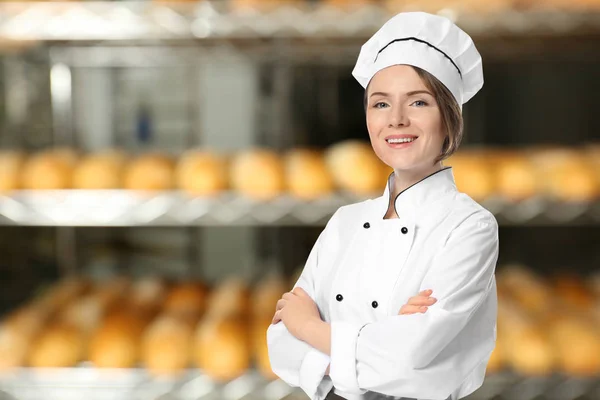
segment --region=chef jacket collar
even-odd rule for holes
[[[442,195],[449,192],[457,191],[453,173],[452,167],[448,166],[429,175],[405,189],[397,195],[394,203],[396,214],[401,218],[407,209],[413,216],[415,210],[441,198]],[[389,203],[390,196],[394,183],[394,171],[389,176],[385,191],[382,197],[382,218],[386,214]]]

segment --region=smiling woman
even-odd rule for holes
[[[469,36],[446,18],[424,13],[400,13],[385,24],[362,48],[353,75],[365,90],[366,122],[372,147],[378,158],[393,169],[381,197],[341,207],[336,211],[317,240],[295,287],[277,302],[275,315],[267,333],[270,362],[274,373],[290,385],[301,387],[312,400],[407,398],[457,400],[470,394],[482,385],[488,361],[495,345],[497,300],[494,274],[499,251],[498,226],[493,214],[457,189],[451,167],[443,167],[441,162],[458,148],[462,137],[462,105],[475,95],[483,85],[481,58]],[[434,296],[436,301],[424,303],[427,309],[408,316],[402,312],[414,297],[423,293]]]
[[[464,123],[461,108],[456,101],[452,94],[445,85],[430,73],[418,67],[410,66],[416,73],[427,90],[423,92],[421,91],[413,91],[406,94],[407,97],[423,93],[427,93],[434,98],[441,115],[442,129],[447,135],[443,143],[441,154],[436,158],[436,162],[449,158],[459,148],[463,135]],[[365,90],[363,102],[365,111],[367,114],[370,98],[380,95],[385,96],[389,93],[376,92],[370,93],[370,89],[373,81],[371,81]]]

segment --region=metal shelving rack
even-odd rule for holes
[[[55,191],[19,191],[7,196],[0,196],[0,225],[83,227],[88,226],[106,227],[127,226],[323,226],[338,208],[344,205],[366,200],[368,197],[349,194],[337,194],[311,201],[303,201],[288,195],[281,196],[271,201],[257,201],[229,192],[214,198],[194,198],[180,192],[167,192],[155,194],[122,190],[89,191],[83,190],[59,190]],[[524,225],[548,226],[559,225],[600,225],[600,203],[566,203],[540,198],[514,203],[496,196],[480,203],[494,213],[500,224],[505,226]]]
[[[202,1],[195,3],[126,2],[2,3],[0,7],[0,39],[18,41],[133,41],[150,42],[158,40],[256,39],[293,38],[335,39],[364,37],[371,34],[396,12],[382,6],[370,4],[339,7],[321,3],[297,3],[293,5],[283,3],[277,6],[257,8],[235,6],[234,2],[218,1]],[[532,10],[522,11],[508,10],[485,14],[445,8],[437,11],[450,18],[473,35],[504,35],[545,34],[562,35],[582,32],[597,31],[600,27],[600,10],[584,10],[565,13],[559,10]],[[414,9],[420,6],[419,2],[405,2],[404,9]]]
[[[42,398],[60,398],[65,400],[85,398],[120,400],[201,400],[217,399],[228,400],[303,400],[308,397],[300,388],[292,388],[281,380],[267,381],[256,371],[252,371],[230,382],[224,383],[215,382],[198,370],[184,371],[179,377],[163,378],[155,378],[142,369],[112,370],[100,370],[87,366],[76,368],[68,368],[57,370],[17,370],[11,375],[0,377],[0,386],[10,397],[7,399],[32,400]],[[600,394],[600,382],[592,377],[570,377],[559,374],[543,377],[524,378],[508,371],[487,375],[484,385],[477,391],[465,398],[469,400],[529,400],[533,399],[546,400],[596,400]],[[0,390],[0,399],[5,399],[2,392]]]
[[[272,63],[275,86],[268,103],[281,105],[280,112],[274,113],[265,140],[276,147],[285,147],[285,106],[290,84],[287,73],[289,64],[301,60],[330,64],[349,63],[356,57],[356,46],[369,36],[396,12],[380,5],[350,5],[340,8],[320,2],[287,4],[257,8],[235,6],[235,2],[219,1],[202,1],[194,3],[128,2],[0,3],[0,41],[20,43],[41,43],[49,61],[53,83],[50,87],[53,112],[53,137],[58,144],[71,144],[73,137],[73,95],[63,88],[72,88],[71,69],[83,67],[187,66],[193,68],[201,58],[213,56],[212,49],[225,45],[259,61]],[[339,206],[364,199],[343,193],[306,203],[285,195],[271,202],[256,202],[227,192],[217,199],[189,198],[180,193],[170,192],[151,195],[121,191],[68,191],[18,192],[0,198],[0,225],[81,226],[202,226],[253,225],[257,226],[322,225]],[[473,35],[481,37],[560,36],[600,32],[600,11],[566,12],[538,9],[520,11],[507,10],[486,14],[448,8],[437,11],[449,17]],[[596,225],[600,220],[600,204],[565,204],[541,198],[515,204],[500,198],[491,198],[481,203],[495,214],[502,225]],[[406,2],[406,9],[414,8],[414,4]],[[100,206],[110,204],[107,211]]]
[[[57,87],[71,87],[71,68],[151,65],[158,66],[195,65],[200,57],[209,54],[213,48],[225,45],[261,60],[279,61],[273,64],[277,88],[273,104],[285,104],[289,86],[286,73],[287,63],[297,60],[309,60],[326,64],[344,63],[356,58],[356,46],[382,25],[393,13],[386,8],[372,5],[339,9],[328,5],[283,6],[264,10],[233,7],[230,3],[202,1],[197,3],[122,2],[0,3],[0,44],[28,48],[39,46],[49,61],[50,70],[59,71],[57,86],[51,87],[55,140],[63,144],[72,139],[72,99],[70,93],[56,92]],[[300,201],[285,195],[271,202],[256,202],[228,192],[215,199],[191,198],[179,192],[148,194],[125,191],[66,191],[22,191],[0,196],[0,225],[55,226],[58,230],[59,247],[72,251],[75,237],[72,228],[84,226],[218,226],[237,225],[270,226],[298,225],[321,226],[338,207],[364,198],[342,193],[311,202]],[[193,370],[178,380],[154,380],[140,369],[120,371],[118,377],[84,365],[77,368],[52,371],[50,375],[26,368],[0,377],[0,400],[6,393],[19,399],[55,398],[195,399],[259,399],[306,398],[303,393],[277,381],[268,384],[253,373],[220,387]],[[438,10],[476,37],[558,36],[600,33],[600,11],[565,12],[544,10],[517,11],[507,10],[487,15],[446,9]],[[491,375],[482,388],[472,395],[470,399],[519,400],[592,400],[600,398],[599,380],[556,376],[545,378],[526,378],[507,373]],[[539,198],[516,204],[497,198],[491,198],[481,203],[495,214],[502,225],[600,225],[600,204],[566,204]],[[14,82],[24,79],[19,73],[19,57],[14,55],[7,79]],[[274,128],[285,126],[281,121],[275,121]],[[284,139],[273,137],[278,144]],[[84,382],[76,387],[72,382]]]

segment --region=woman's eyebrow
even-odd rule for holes
[[[389,96],[389,94],[384,92],[376,92],[372,93],[369,97],[377,96],[381,96],[385,97]]]
[[[407,98],[408,97],[418,94],[427,94],[433,97],[433,96],[429,91],[423,90],[414,90],[416,91],[411,91],[406,93]],[[375,92],[371,94],[370,97],[377,96],[389,97],[390,96],[389,93],[383,92]]]
[[[407,93],[406,95],[410,97],[411,96],[418,94],[427,94],[433,97],[433,96],[429,91],[423,90],[415,90],[417,91],[412,91]]]

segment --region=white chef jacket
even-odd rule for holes
[[[351,400],[378,398],[382,394],[396,398],[455,400],[467,396],[483,384],[487,364],[496,342],[497,301],[495,271],[499,246],[497,221],[490,212],[456,188],[452,168],[447,167],[428,176],[400,193],[394,203],[399,219],[385,219],[394,180],[391,174],[382,197],[341,207],[335,212],[316,241],[296,286],[302,287],[317,304],[322,319],[331,324],[331,356],[325,354],[291,335],[282,321],[268,328],[267,339],[270,362],[273,372],[291,386],[300,387],[313,400],[323,400],[333,386],[336,394]],[[409,298],[426,289],[432,289],[437,302],[423,314],[397,315]],[[330,376],[323,376],[329,364]]]

